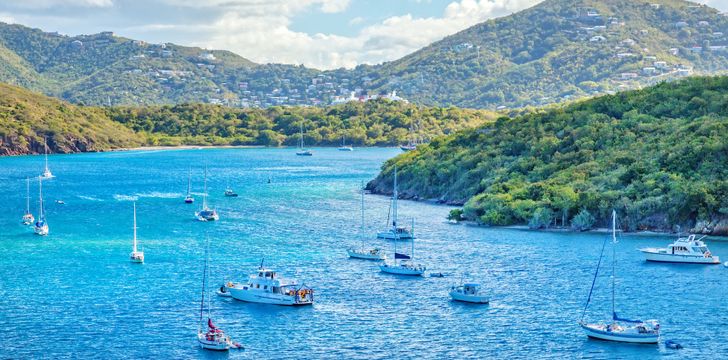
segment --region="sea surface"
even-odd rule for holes
[[[49,156],[50,166],[57,178],[43,181],[50,235],[40,238],[19,223],[25,204],[25,178],[42,172],[42,156],[0,157],[0,358],[114,358],[351,359],[579,358],[600,359],[672,358],[701,359],[728,358],[728,269],[722,266],[646,264],[637,248],[668,245],[672,237],[622,235],[616,248],[617,310],[623,317],[661,320],[663,339],[674,339],[686,348],[676,351],[653,345],[627,345],[588,340],[578,326],[605,234],[558,233],[452,225],[444,221],[450,207],[400,200],[401,223],[415,222],[415,257],[433,271],[450,275],[443,278],[409,278],[380,273],[376,263],[346,258],[346,247],[361,245],[359,190],[361,182],[374,178],[383,161],[398,154],[400,150],[371,148],[345,152],[318,148],[314,157],[297,157],[292,149],[206,149],[122,152]],[[200,350],[196,341],[206,238],[210,241],[212,285],[228,280],[244,281],[264,261],[265,265],[315,288],[316,304],[297,308],[250,304],[213,296],[211,312],[216,322],[246,349],[223,354]],[[393,243],[375,240],[375,233],[386,226],[389,198],[365,195],[365,242],[386,248],[391,257]],[[463,281],[480,282],[493,299],[489,305],[471,305],[449,301],[448,287]],[[585,316],[589,320],[608,319],[610,312],[609,270],[597,278],[594,299]],[[209,167],[209,204],[220,212],[220,222],[199,223],[192,215],[200,205],[204,164]],[[138,266],[127,261],[132,243],[132,199],[137,201],[139,243],[146,255],[146,263]],[[197,202],[192,206],[183,203],[190,168]],[[710,250],[728,260],[728,243],[709,240]],[[31,185],[32,211],[37,215],[37,184]],[[237,198],[224,198],[223,191],[229,185],[241,195]],[[612,264],[609,244],[605,263]]]

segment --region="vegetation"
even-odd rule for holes
[[[435,139],[429,144],[386,162],[377,178],[368,184],[368,189],[385,194],[391,190],[393,167],[397,164],[401,194],[411,198],[437,198],[445,202],[464,204],[463,214],[467,219],[489,225],[531,224],[535,228],[551,224],[583,230],[596,226],[606,226],[612,209],[620,212],[621,226],[627,230],[652,229],[671,230],[673,225],[689,226],[706,233],[728,234],[728,94],[728,77],[698,77],[674,83],[665,83],[646,89],[605,96],[537,113],[531,113],[512,118],[503,117],[482,127]]]
[[[637,87],[679,77],[686,72],[713,74],[728,70],[728,18],[710,7],[680,0],[664,0],[654,7],[649,0],[547,0],[529,9],[479,24],[447,37],[401,59],[378,65],[323,71],[298,66],[274,64],[257,64],[227,51],[213,51],[170,44],[150,44],[105,33],[70,37],[17,25],[0,24],[0,81],[22,86],[79,104],[96,105],[140,105],[220,102],[234,106],[268,107],[274,105],[327,105],[338,95],[345,95],[358,90],[360,95],[375,95],[396,90],[404,97],[421,105],[484,108],[536,106]],[[656,68],[655,61],[665,62]]]

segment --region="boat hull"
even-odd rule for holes
[[[391,266],[386,264],[384,265],[380,265],[380,270],[385,273],[407,276],[423,276],[426,269],[423,267],[418,267],[414,268],[399,266]]]
[[[381,260],[385,260],[386,256],[384,254],[380,253],[373,254],[369,252],[362,252],[354,250],[349,249],[348,251],[347,249],[348,256],[352,258],[368,260],[374,260],[378,261]]]
[[[384,232],[378,232],[377,234],[377,238],[391,240],[409,240],[415,238],[409,233],[407,233],[396,235],[390,231],[386,231]]]
[[[303,301],[299,300],[294,296],[291,296],[279,294],[275,294],[268,292],[249,290],[245,290],[238,288],[228,288],[229,291],[233,299],[245,302],[266,304],[286,306],[298,306],[313,305],[313,299]]]
[[[582,329],[589,338],[607,341],[644,344],[656,344],[659,339],[659,334],[629,334],[606,331],[593,328],[586,324],[581,324]]]
[[[485,304],[489,303],[488,297],[479,295],[466,295],[455,291],[451,291],[450,294],[451,298],[455,301],[466,302],[470,303]]]
[[[204,336],[198,336],[198,342],[201,348],[203,349],[217,351],[228,351],[231,347],[229,343],[225,342],[211,341],[206,340]]]
[[[645,256],[646,261],[656,262],[679,263],[702,264],[720,264],[720,259],[716,256],[705,257],[705,256],[686,255],[663,253],[659,253],[644,249],[640,250]]]

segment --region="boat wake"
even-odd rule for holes
[[[148,193],[139,193],[135,194],[136,197],[141,198],[162,198],[169,199],[178,198],[182,196],[184,196],[184,194],[176,193],[169,193],[155,192],[152,192]]]
[[[104,200],[91,196],[79,195],[77,197],[81,199],[91,201],[95,201],[99,202],[104,201]]]
[[[116,194],[113,196],[115,200],[120,201],[136,201],[138,200],[138,196],[133,196]]]

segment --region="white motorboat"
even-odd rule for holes
[[[300,134],[299,149],[296,153],[296,155],[301,156],[313,156],[313,152],[311,150],[304,148],[304,143],[303,122],[301,122],[300,125]]]
[[[39,216],[38,221],[35,222],[34,227],[34,233],[41,236],[45,236],[49,234],[49,228],[45,218],[43,203],[42,190],[42,180],[39,176]]]
[[[48,148],[46,139],[44,138],[45,158],[45,165],[44,170],[41,176],[41,178],[45,179],[49,179],[55,177],[49,169],[48,162]]]
[[[482,294],[481,289],[479,284],[473,283],[467,283],[455,286],[452,286],[449,293],[452,299],[458,301],[464,302],[484,304],[489,303],[489,298],[485,295]]]
[[[360,234],[362,242],[361,246],[357,248],[349,248],[347,251],[349,257],[353,258],[369,260],[382,260],[386,259],[386,255],[382,249],[376,247],[372,248],[365,245],[364,218],[364,185],[362,182],[361,187],[361,203],[360,210],[361,219],[360,230]]]
[[[25,225],[31,225],[36,220],[30,211],[30,200],[29,185],[30,181],[29,178],[26,178],[26,209],[24,214],[22,218],[22,224]]]
[[[243,349],[241,345],[233,341],[224,331],[213,324],[211,312],[210,296],[206,296],[207,292],[207,281],[209,270],[208,262],[209,252],[209,239],[206,240],[204,268],[203,273],[203,282],[201,298],[200,313],[198,323],[198,332],[197,336],[199,346],[204,349],[218,351],[226,351],[230,349]],[[206,321],[202,319],[205,312],[205,305],[207,308]],[[203,327],[207,329],[203,332]]]
[[[682,263],[705,264],[720,264],[720,258],[711,253],[706,245],[702,240],[705,236],[695,240],[695,235],[691,234],[686,238],[679,238],[674,242],[665,248],[644,248],[639,250],[645,254],[646,261],[661,262]]]
[[[393,194],[391,199],[392,221],[392,228],[377,233],[377,238],[392,240],[403,240],[414,239],[414,220],[411,231],[404,227],[398,226],[398,196],[397,173],[397,169],[395,165],[394,174]]]
[[[352,146],[350,145],[346,145],[345,142],[345,136],[342,136],[342,145],[337,149],[340,151],[349,151],[349,152],[354,150]]]
[[[276,272],[272,270],[264,268],[261,264],[257,274],[251,275],[248,282],[244,284],[237,283],[228,289],[234,299],[247,302],[291,306],[310,305],[314,303],[314,290],[304,285],[300,285],[294,280],[288,280],[278,276]]]
[[[579,324],[589,338],[598,339],[608,341],[635,343],[658,343],[660,332],[660,326],[658,320],[646,320],[646,321],[621,318],[618,316],[615,308],[615,288],[616,276],[615,272],[616,264],[616,211],[613,210],[612,217],[612,247],[613,251],[612,260],[611,289],[612,302],[612,318],[610,322],[588,323],[583,321],[590,302],[599,271],[606,245],[607,239],[605,238],[602,248],[592,284]]]
[[[238,195],[234,190],[230,188],[226,188],[225,193],[224,191],[224,196],[229,197],[238,197]]]
[[[130,254],[130,261],[133,263],[144,263],[144,251],[138,251],[137,246],[137,234],[136,211],[136,204],[134,201],[133,206],[133,248]]]
[[[215,221],[219,220],[219,216],[215,209],[210,209],[207,204],[206,197],[207,199],[207,166],[205,166],[204,179],[204,183],[203,202],[201,210],[197,212],[195,212],[195,216],[198,221],[206,222],[207,221]]]
[[[188,185],[187,192],[186,196],[184,200],[185,203],[190,204],[194,203],[194,198],[191,193],[191,169],[189,170],[188,179]]]

